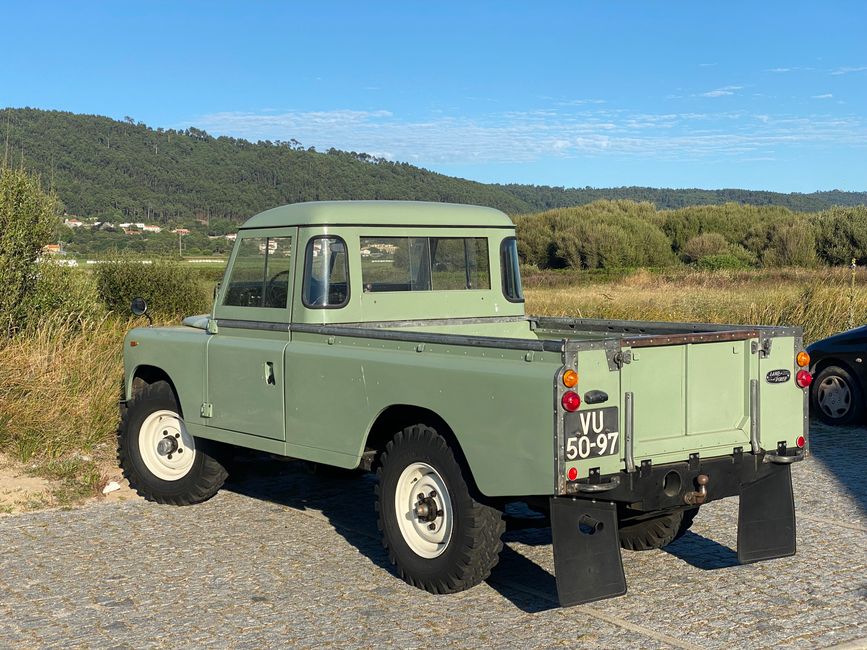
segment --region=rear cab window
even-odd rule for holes
[[[361,236],[360,243],[362,281],[365,293],[409,291],[460,291],[490,289],[490,274],[487,239],[475,237],[377,237]]]

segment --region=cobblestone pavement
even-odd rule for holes
[[[381,547],[374,520],[372,479],[358,476],[336,478],[307,473],[298,463],[246,464],[246,472],[208,503],[186,508],[153,505],[140,500],[4,517],[0,526],[0,647],[296,647],[349,646],[536,648],[553,646],[655,648],[867,647],[867,491],[863,482],[867,440],[866,429],[835,429],[814,425],[812,435],[814,458],[793,468],[799,521],[797,557],[739,567],[735,558],[737,502],[733,499],[706,505],[685,537],[663,551],[623,552],[629,591],[624,597],[566,609],[556,607],[550,534],[546,528],[508,531],[502,560],[487,583],[458,595],[434,596],[407,586],[396,577]]]

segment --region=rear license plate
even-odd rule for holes
[[[613,455],[619,453],[619,420],[617,407],[607,407],[571,413],[566,416],[564,448],[566,460],[571,461]]]

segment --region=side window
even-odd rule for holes
[[[306,308],[340,308],[347,304],[349,297],[349,285],[347,251],[344,240],[335,236],[321,236],[310,239],[306,248],[304,279],[302,294],[302,302]]]
[[[365,292],[402,291],[430,290],[430,273],[428,243],[427,238],[389,237],[361,237],[360,242],[362,275]]]
[[[504,240],[501,245],[501,259],[502,287],[504,296],[511,302],[524,302],[524,297],[522,288],[516,240],[513,236]]]
[[[230,306],[277,308],[286,308],[291,268],[291,237],[245,237],[240,240],[223,300],[223,305]]]
[[[437,290],[490,289],[490,281],[487,238],[430,238],[432,289]]]

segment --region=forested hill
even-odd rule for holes
[[[361,153],[337,151],[318,152],[295,141],[254,143],[229,137],[214,137],[194,127],[182,131],[148,127],[129,118],[122,122],[104,117],[24,108],[0,110],[0,142],[12,165],[22,163],[39,174],[58,194],[70,215],[166,221],[208,216],[240,220],[269,207],[290,202],[333,199],[405,199],[459,202],[492,206],[514,214],[587,203],[602,197],[652,201],[660,208],[731,201],[747,203],[783,205],[794,210],[818,210],[831,205],[867,204],[867,193],[829,192],[809,194],[783,194],[734,190],[674,190],[627,187],[611,189],[573,189],[525,185],[491,185],[445,176],[404,163],[393,163]]]
[[[542,209],[565,207],[587,204],[600,199],[643,201],[654,203],[658,209],[675,209],[699,205],[715,205],[733,202],[742,204],[782,206],[796,212],[816,212],[835,206],[846,206],[867,205],[867,192],[846,192],[837,190],[808,193],[783,193],[737,189],[706,190],[702,189],[678,189],[638,187],[596,188],[567,188],[511,184],[507,185],[496,185],[518,198]]]

